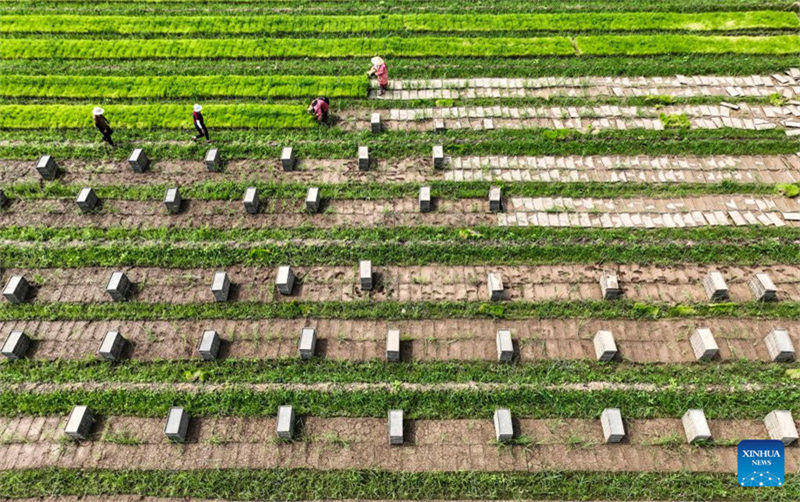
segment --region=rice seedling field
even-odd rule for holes
[[[796,3],[785,0],[460,0],[372,2],[361,0],[0,0],[0,497],[0,501],[359,500],[799,500],[800,332],[800,24]],[[737,444],[744,439],[781,439],[785,445],[785,481],[780,488],[742,488],[737,479]],[[306,108],[323,95],[331,101],[327,124],[319,124]],[[92,117],[99,106],[113,131],[113,146],[105,142]],[[375,55],[387,62],[388,85],[368,76]],[[200,105],[209,140],[195,129],[194,104]]]

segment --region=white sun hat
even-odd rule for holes
[[[104,113],[104,112],[103,108],[99,107],[94,107],[93,111],[93,115],[96,116],[103,115]]]
[[[202,110],[202,106],[199,104],[194,104],[193,109],[194,112],[199,112]]]
[[[382,58],[378,56],[375,56],[371,58],[371,62],[373,65],[374,66],[379,66],[383,64],[384,64],[384,62]]]

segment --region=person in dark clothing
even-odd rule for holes
[[[202,110],[202,106],[196,103],[193,107],[193,114],[192,112],[194,126],[198,132],[198,136],[194,137],[195,141],[205,137],[207,143],[210,143],[210,140],[208,130],[204,122],[203,116],[201,112]]]
[[[324,125],[328,125],[329,111],[329,106],[330,100],[326,97],[318,97],[312,101],[308,109],[309,113],[315,116],[317,122]]]
[[[93,110],[93,115],[94,123],[96,127],[101,133],[103,137],[103,140],[107,142],[110,146],[114,147],[116,146],[111,137],[113,132],[108,121],[104,115],[104,110],[100,107],[95,107]]]

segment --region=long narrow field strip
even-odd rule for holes
[[[604,472],[586,472],[542,471],[529,473],[515,472],[472,472],[468,474],[453,472],[391,472],[374,470],[248,469],[202,469],[179,471],[126,469],[122,470],[96,470],[49,469],[11,470],[0,473],[0,494],[17,497],[46,497],[45,502],[77,502],[70,495],[81,495],[80,500],[88,502],[104,501],[111,497],[122,502],[178,502],[172,499],[143,499],[138,495],[127,497],[130,493],[166,497],[181,497],[180,502],[198,497],[232,500],[265,500],[277,493],[285,500],[323,500],[333,495],[343,500],[362,498],[370,500],[453,500],[453,494],[487,494],[480,502],[500,500],[573,500],[590,493],[593,500],[684,500],[694,497],[710,500],[739,501],[754,494],[752,489],[739,487],[734,476],[727,474],[710,473]],[[772,500],[781,502],[795,500],[800,496],[796,474],[787,474],[786,483],[780,491],[771,492]],[[65,494],[63,497],[49,498],[54,493]],[[86,494],[99,495],[94,498],[85,498]]]
[[[15,38],[4,39],[0,49],[0,59],[67,58],[71,59],[158,58],[186,59],[191,58],[221,58],[305,57],[320,58],[347,57],[365,57],[378,53],[388,57],[455,56],[489,57],[496,56],[536,56],[694,54],[800,54],[800,35],[752,36],[644,35],[601,35],[570,38],[560,36],[527,38],[497,37],[454,38],[432,37],[365,39],[292,39],[288,38],[240,39],[142,39],[94,40]]]
[[[734,472],[736,463],[735,444],[739,439],[765,435],[764,425],[756,420],[721,420],[710,423],[711,432],[723,444],[700,448],[689,445],[656,444],[664,439],[680,435],[683,426],[677,419],[632,420],[627,425],[630,441],[621,445],[604,445],[599,420],[566,419],[559,421],[521,419],[519,424],[520,436],[536,441],[535,449],[522,445],[500,448],[492,442],[493,428],[489,420],[418,420],[408,425],[414,429],[414,438],[402,450],[387,444],[384,419],[318,419],[308,416],[304,421],[301,441],[276,445],[267,432],[275,428],[275,419],[201,419],[195,421],[192,444],[172,448],[163,436],[161,420],[112,417],[98,429],[98,440],[86,445],[63,445],[58,456],[49,455],[52,448],[59,444],[58,429],[65,422],[59,415],[32,419],[6,419],[0,425],[11,438],[0,446],[0,469],[24,469],[49,467],[122,469],[128,467],[132,456],[137,459],[137,467],[143,469],[223,468],[243,467],[259,469],[311,467],[316,469],[343,468],[347,469],[364,468],[397,471],[536,471],[540,470],[694,472]],[[787,448],[786,468],[793,471],[800,462],[800,452]],[[26,455],[15,455],[23,447]]]
[[[488,273],[499,273],[503,281],[502,299],[509,302],[598,301],[603,298],[599,283],[603,267],[590,265],[534,266],[443,266],[409,267],[382,266],[375,263],[376,272],[380,274],[380,281],[372,291],[361,290],[353,267],[299,267],[294,271],[298,278],[298,285],[292,295],[279,295],[275,289],[276,270],[257,267],[229,267],[226,272],[236,287],[235,299],[244,303],[353,302],[368,300],[372,302],[489,302]],[[616,270],[627,300],[650,303],[708,302],[702,280],[713,267],[689,265],[683,267],[620,265]],[[135,299],[140,303],[187,305],[213,301],[211,286],[214,269],[171,269],[137,267],[126,270],[130,280],[138,284]],[[32,270],[4,269],[3,280],[17,274],[29,274],[36,285],[36,303],[110,303],[105,287],[113,270],[105,268],[57,268]],[[755,300],[747,282],[756,272],[768,272],[779,291],[781,299],[790,303],[800,301],[799,266],[777,265],[769,267],[723,267],[732,302],[743,303]]]
[[[23,331],[37,342],[29,363],[24,361],[0,365],[0,381],[11,382],[152,381],[193,381],[197,370],[203,375],[203,383],[222,382],[254,383],[273,382],[351,382],[400,381],[414,383],[481,382],[561,384],[594,381],[667,384],[676,379],[684,384],[785,383],[790,380],[786,370],[797,365],[763,364],[771,360],[762,338],[778,325],[787,330],[794,344],[800,343],[800,322],[769,319],[660,320],[654,321],[548,319],[525,321],[466,319],[453,319],[438,321],[391,321],[308,319],[280,319],[235,321],[220,319],[214,321],[130,322],[108,321],[90,322],[0,321],[0,332]],[[92,360],[106,332],[118,329],[131,343],[129,368]],[[199,362],[196,348],[204,330],[214,328],[226,341],[225,359],[233,359],[219,366]],[[621,366],[596,364],[592,338],[598,330],[612,331],[624,362],[635,364]],[[697,327],[709,327],[718,343],[721,355],[715,362],[697,363],[688,340]],[[310,367],[297,359],[297,339],[304,326],[316,328],[319,342],[318,361]],[[498,329],[509,329],[518,346],[515,366],[488,364],[497,360],[495,337]],[[399,329],[402,335],[404,360],[413,364],[398,368],[385,363],[386,335],[388,329]],[[666,368],[651,363],[671,363]],[[44,363],[57,360],[56,366]]]
[[[599,12],[536,14],[524,13],[502,14],[434,14],[327,16],[312,15],[218,16],[141,16],[25,15],[5,15],[0,29],[0,33],[47,33],[186,34],[200,35],[213,34],[235,35],[240,34],[321,33],[435,32],[572,31],[725,31],[755,29],[800,29],[800,20],[794,12],[768,11],[740,11],[736,12],[704,12],[700,13],[650,12],[606,13]]]
[[[213,122],[209,121],[209,126],[224,127],[265,128],[291,128],[300,129],[313,127],[314,123],[302,105],[268,104],[208,104],[204,106],[205,113],[214,116]],[[41,105],[19,105],[8,104],[0,106],[0,129],[73,128],[82,128],[91,122],[92,106],[86,105],[53,104]],[[105,109],[109,117],[117,116],[125,118],[113,124],[115,128],[151,128],[184,129],[192,120],[190,105],[163,104],[123,105],[108,105]]]
[[[49,198],[76,196],[80,186],[88,185],[100,189],[135,185],[151,199],[159,194],[146,192],[148,186],[179,185],[191,197],[210,198],[211,193],[226,193],[230,199],[239,198],[248,182],[274,197],[301,197],[307,184],[324,187],[323,192],[333,198],[344,198],[348,191],[336,188],[335,184],[359,184],[352,194],[357,198],[376,193],[369,184],[414,184],[396,195],[413,196],[418,183],[433,183],[440,198],[459,198],[459,187],[489,181],[500,183],[508,194],[533,195],[520,189],[527,183],[540,181],[542,189],[564,182],[557,194],[568,195],[571,187],[583,189],[585,196],[593,189],[588,183],[623,183],[614,194],[622,196],[632,184],[699,184],[690,188],[694,194],[702,191],[701,185],[724,182],[768,185],[771,192],[775,184],[800,182],[800,156],[794,154],[769,156],[633,156],[629,155],[599,156],[446,156],[442,169],[432,169],[430,159],[419,157],[376,161],[374,169],[367,171],[355,170],[351,159],[298,159],[296,171],[282,171],[277,159],[267,162],[256,159],[235,160],[226,163],[223,182],[218,173],[209,172],[199,161],[153,160],[147,175],[142,176],[117,161],[60,161],[64,172],[56,183],[42,184],[30,161],[4,161],[0,167],[0,179],[8,197]],[[631,195],[656,192],[652,187],[636,186]],[[474,187],[482,191],[469,197],[481,196],[489,192],[486,184]],[[105,195],[121,199],[121,193],[105,191]],[[291,187],[292,192],[282,191],[279,187]],[[194,188],[202,184],[206,194]]]
[[[0,75],[0,95],[14,97],[100,98],[104,100],[119,98],[196,98],[235,97],[286,98],[327,96],[333,98],[351,97],[364,98],[368,91],[368,81],[365,77],[345,76],[330,77],[326,76],[161,76],[135,77],[67,76],[62,75],[44,76]]]

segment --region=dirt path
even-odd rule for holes
[[[296,358],[299,333],[304,326],[317,329],[317,356],[326,359],[348,361],[364,361],[385,358],[385,339],[388,328],[401,331],[401,354],[404,361],[496,361],[495,335],[498,329],[510,329],[519,361],[595,359],[592,338],[599,329],[612,331],[623,359],[638,363],[653,362],[686,363],[695,361],[688,339],[697,327],[705,326],[711,329],[720,348],[721,361],[741,359],[770,361],[762,338],[777,325],[775,320],[737,320],[729,319],[649,321],[552,319],[509,321],[470,319],[448,319],[433,321],[361,321],[312,319],[218,320],[204,321],[0,321],[0,334],[21,330],[36,340],[28,357],[45,360],[94,358],[105,332],[117,329],[130,343],[129,357],[138,360],[198,358],[196,349],[203,331],[214,328],[225,342],[221,354],[222,358],[261,359]],[[788,330],[795,346],[800,346],[800,321],[782,321],[778,323]]]
[[[603,270],[616,270],[625,299],[672,303],[708,301],[701,282],[708,271],[717,268],[722,272],[730,290],[730,301],[741,302],[752,300],[752,295],[746,283],[755,272],[768,272],[777,286],[780,300],[800,300],[800,266],[778,265],[767,267],[704,266],[690,265],[670,266],[604,265],[480,266],[437,266],[405,267],[385,266],[375,263],[373,269],[375,288],[371,291],[361,291],[355,267],[298,267],[295,272],[298,278],[292,296],[278,295],[274,285],[277,268],[229,267],[227,272],[233,285],[229,301],[353,301],[360,300],[410,302],[433,301],[488,301],[487,277],[489,273],[500,273],[503,283],[505,300],[517,301],[572,300],[602,300],[599,280]],[[141,302],[163,302],[179,304],[214,301],[210,286],[215,269],[175,269],[131,267],[124,269],[137,290],[132,299]],[[3,270],[2,284],[15,274],[25,275],[36,285],[35,302],[111,302],[104,289],[114,268],[95,267],[72,269]]]

